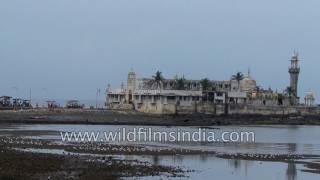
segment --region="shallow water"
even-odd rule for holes
[[[276,179],[298,180],[307,179],[319,179],[320,175],[301,171],[306,168],[301,164],[277,162],[268,162],[241,160],[231,160],[218,158],[212,155],[187,155],[165,156],[134,156],[123,156],[127,159],[137,159],[157,164],[184,167],[185,169],[196,170],[186,174],[193,179],[214,179],[212,178],[223,179],[254,180],[259,179],[263,180]],[[138,143],[150,146],[157,146],[180,147],[194,149],[203,149],[227,153],[235,153],[239,152],[243,153],[276,154],[287,154],[291,153],[300,154],[307,154],[320,155],[320,126],[278,126],[229,126],[209,127],[216,131],[254,131],[256,143],[184,143],[142,142]],[[68,132],[75,131],[93,131],[97,132],[112,131],[125,127],[129,129],[136,126],[97,125],[25,125],[7,126],[1,125],[0,129],[17,133],[27,131],[57,131],[57,134],[32,136],[32,138],[39,138],[61,140],[59,132],[64,131]],[[159,131],[164,131],[168,132],[173,130],[180,129],[191,131],[197,131],[199,127],[150,127]],[[145,177],[145,179],[152,179],[152,177]],[[153,177],[154,180],[160,177]],[[120,142],[126,144],[130,142]]]
[[[208,127],[217,134],[221,134],[221,132],[230,131],[228,132],[234,131],[238,132],[242,131],[255,132],[255,143],[218,143],[206,142],[208,143],[200,142],[181,142],[177,143],[171,142],[134,142],[136,143],[128,142],[113,142],[113,143],[158,145],[162,145],[174,147],[186,147],[196,149],[203,149],[221,152],[238,153],[258,153],[263,154],[267,153],[286,154],[291,153],[320,155],[320,126],[291,126],[277,125],[275,126],[228,126]],[[86,132],[100,132],[100,136],[104,136],[102,132],[115,132],[125,127],[128,130],[138,126],[96,125],[19,125],[11,127],[13,131],[50,131],[57,131],[56,136],[53,132],[47,135],[43,134],[36,136],[32,138],[55,139],[59,141],[61,140],[60,132]],[[153,131],[169,132],[178,130],[191,132],[198,131],[199,127],[167,127],[143,126],[143,128],[152,128]]]
[[[240,180],[283,180],[308,179],[313,180],[319,179],[319,175],[316,174],[306,173],[299,170],[305,168],[301,166],[303,165],[290,164],[278,162],[263,162],[257,161],[235,160],[229,160],[217,158],[213,156],[191,155],[193,156],[171,156],[153,157],[155,163],[160,164],[176,166],[182,166],[189,169],[193,169],[196,171],[185,174],[190,177],[188,178],[195,179],[218,179],[231,180],[235,179]],[[144,179],[152,179],[151,177],[147,177]]]

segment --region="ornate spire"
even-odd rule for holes
[[[135,74],[134,69],[131,67],[128,74]]]
[[[295,48],[292,55],[292,57],[298,57],[298,53]]]
[[[121,87],[122,91],[124,88],[124,84],[122,80]]]

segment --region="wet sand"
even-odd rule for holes
[[[0,137],[0,179],[48,179],[118,179],[122,177],[162,176],[169,178],[170,177],[183,177],[183,170],[177,167],[174,167],[155,165],[145,162],[141,162],[137,160],[128,161],[128,160],[115,159],[109,155],[96,156],[65,153],[61,154],[39,153],[25,151],[29,148],[37,149],[60,149],[67,148],[72,149],[72,146],[62,146],[51,144],[51,141],[25,139],[14,137]]]
[[[304,172],[320,174],[320,156],[316,155],[298,154],[250,154],[240,153],[234,154],[211,151],[203,151],[187,149],[164,148],[158,147],[152,149],[142,146],[120,145],[116,145],[104,143],[69,143],[65,144],[50,140],[30,139],[20,137],[13,134],[12,136],[6,136],[0,137],[0,179],[6,178],[21,179],[46,179],[50,177],[53,179],[64,179],[68,178],[79,179],[117,179],[123,177],[136,177],[153,176],[170,178],[177,177],[185,177],[186,173],[194,170],[190,169],[184,169],[179,167],[175,167],[156,165],[134,159],[132,160],[127,160],[116,158],[120,155],[154,155],[158,156],[169,155],[181,155],[185,156],[199,154],[209,154],[224,159],[230,159],[256,161],[265,161],[301,164],[305,166]],[[55,153],[59,149],[64,153]],[[48,153],[43,153],[44,149]]]

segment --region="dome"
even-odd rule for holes
[[[315,97],[314,93],[310,90],[306,92],[305,93],[305,98],[307,98],[314,99]]]
[[[311,106],[314,105],[315,99],[315,95],[313,91],[310,90],[305,92],[305,98],[304,96],[305,103],[307,106]]]
[[[247,73],[249,74],[245,76],[243,80],[240,81],[240,86],[241,90],[247,92],[255,90],[255,89],[257,85],[256,86],[256,81],[251,77],[249,73]]]

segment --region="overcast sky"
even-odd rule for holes
[[[301,70],[299,89],[300,97],[311,87],[320,96],[319,68],[320,64],[320,0],[178,0],[18,0],[0,0],[0,64],[1,68],[0,83],[0,95],[7,95],[25,97],[29,97],[29,89],[32,88],[32,96],[36,98],[48,97],[62,99],[95,99],[96,88],[105,89],[108,83],[115,87],[120,86],[121,81],[125,81],[129,69],[133,68],[139,76],[150,76],[157,70],[162,71],[165,77],[170,78],[177,74],[184,74],[186,78],[197,79],[206,77],[217,80],[227,80],[238,71],[246,72],[249,67],[253,76],[262,87],[282,90],[289,84],[288,66],[293,49],[299,50]]]

